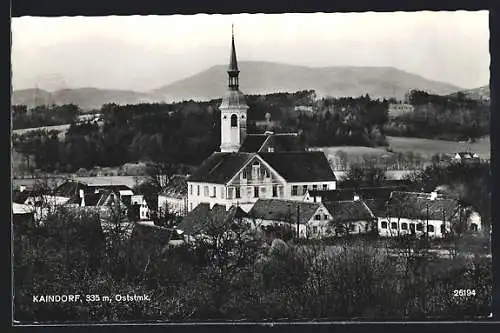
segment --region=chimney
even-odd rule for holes
[[[79,196],[81,199],[81,204],[79,205],[84,206],[85,206],[84,191],[85,190],[81,189],[79,191]]]

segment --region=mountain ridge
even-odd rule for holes
[[[400,99],[411,89],[423,90],[433,94],[447,95],[466,90],[448,83],[430,80],[419,75],[400,70],[394,67],[342,66],[315,67],[285,64],[266,61],[240,61],[239,65],[240,73],[240,89],[246,94],[265,94],[279,92],[295,92],[301,90],[315,90],[319,97],[329,96],[334,97],[355,97],[367,94],[374,98],[393,97]],[[84,109],[100,108],[102,104],[108,103],[127,104],[135,104],[143,102],[170,102],[188,100],[209,100],[219,98],[226,93],[227,85],[227,65],[214,65],[198,73],[163,86],[143,92],[130,90],[102,89],[89,87],[57,90],[52,92],[41,89],[29,89],[15,90],[11,97],[11,104],[25,104],[31,106],[37,104],[65,104],[70,103],[77,104]]]

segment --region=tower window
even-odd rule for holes
[[[231,127],[237,127],[237,117],[234,113],[231,117]]]

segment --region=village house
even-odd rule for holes
[[[187,176],[183,175],[175,175],[170,178],[164,190],[159,193],[157,198],[158,216],[164,216],[167,214],[173,214],[179,216],[185,216],[188,211],[188,193]]]
[[[375,233],[377,230],[377,219],[368,206],[364,202],[363,200],[357,199],[356,200],[332,201],[324,202],[323,204],[332,217],[329,225],[322,230],[322,233],[328,235],[336,235],[338,236],[350,234],[364,234]]]
[[[211,207],[206,203],[202,203],[198,205],[184,217],[179,225],[175,228],[178,234],[182,234],[185,240],[189,242],[198,239],[203,239],[210,238],[210,235],[214,235],[232,230],[242,226],[247,222],[247,213],[237,206],[232,206],[228,209],[222,205],[216,204]]]
[[[479,162],[480,160],[480,158],[478,154],[473,152],[458,152],[453,156],[452,161],[462,163]]]
[[[336,189],[336,178],[323,152],[313,152],[305,151],[298,146],[300,139],[298,135],[289,133],[278,134],[267,132],[263,134],[247,135],[247,106],[244,95],[239,89],[239,73],[233,34],[232,38],[230,62],[228,72],[228,90],[220,105],[221,115],[221,139],[220,152],[215,152],[203,162],[200,167],[188,178],[188,211],[192,211],[198,205],[202,203],[208,203],[211,208],[215,203],[228,208],[235,205],[248,212],[255,202],[262,198],[276,198],[302,201],[304,195],[308,189]]]
[[[296,235],[298,227],[299,233],[299,237],[303,238],[310,237],[321,237],[325,232],[329,225],[332,216],[323,204],[292,200],[274,199],[259,199],[253,206],[248,213],[248,218],[255,227],[265,230],[269,227],[277,227],[291,230]]]
[[[157,208],[157,199],[153,196],[146,195],[142,194],[137,194],[132,196],[131,201],[131,205],[130,209],[134,212],[129,215],[133,216],[133,219],[141,221],[148,221],[153,219],[155,215]]]
[[[436,192],[428,193],[404,192],[392,192],[387,204],[386,217],[379,218],[378,225],[379,236],[390,237],[411,234],[418,236],[427,236],[430,238],[442,238],[451,233],[452,229],[452,224],[457,222],[460,218],[459,210],[460,206],[456,199],[450,198],[439,197]]]

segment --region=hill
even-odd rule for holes
[[[83,110],[98,109],[104,104],[113,102],[119,104],[136,104],[142,102],[154,102],[155,100],[151,94],[124,90],[112,90],[92,88],[80,88],[78,89],[67,89],[57,90],[53,92],[49,92],[41,89],[33,89],[17,90],[13,92],[11,100],[12,104],[24,104],[30,106],[45,104],[54,104],[58,105],[67,104],[74,104],[79,105]]]
[[[317,68],[266,62],[241,62],[239,66],[241,71],[240,84],[242,91],[247,94],[264,94],[278,92],[293,92],[314,89],[319,97],[326,96],[339,97],[350,96],[355,97],[368,94],[372,97],[391,97],[401,98],[411,89],[423,90],[433,94],[447,95],[462,89],[447,83],[432,81],[415,74],[410,73],[390,67],[333,67]],[[36,104],[64,104],[71,103],[76,104],[85,109],[99,108],[103,104],[113,102],[119,104],[134,104],[142,102],[167,102],[187,100],[209,100],[219,98],[225,93],[227,78],[227,65],[217,65],[192,76],[165,86],[145,92],[139,92],[128,90],[111,90],[92,88],[66,89],[50,92],[39,89],[14,90],[12,97],[12,104],[26,104],[32,106]]]
[[[459,91],[464,94],[469,98],[477,100],[489,100],[490,98],[490,89],[489,85],[485,85],[477,88]],[[452,96],[456,95],[458,93],[453,93]]]
[[[241,90],[248,94],[261,94],[277,92],[292,92],[303,90],[314,89],[319,96],[331,96],[335,97],[348,96],[359,96],[367,93],[373,97],[394,97],[401,98],[411,89],[419,89],[435,94],[449,94],[461,89],[450,84],[428,80],[420,76],[390,67],[333,67],[317,68],[266,62],[240,62],[239,67],[241,72],[240,79]],[[151,91],[153,93],[161,96],[166,100],[190,99],[199,100],[218,98],[225,93],[227,77],[227,66],[218,64],[198,74]]]

